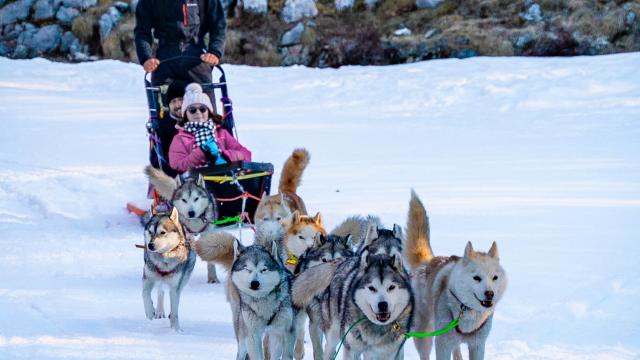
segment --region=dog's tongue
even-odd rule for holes
[[[389,313],[377,313],[376,316],[376,318],[378,321],[385,322],[388,320],[389,320],[391,314]]]

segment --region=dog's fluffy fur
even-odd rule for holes
[[[505,272],[500,265],[497,246],[495,241],[488,253],[475,252],[470,242],[466,246],[464,256],[438,257],[434,256],[430,244],[428,216],[422,202],[412,190],[407,226],[407,243],[404,251],[406,260],[412,270],[412,282],[416,298],[416,315],[414,332],[430,332],[443,327],[460,315],[460,322],[456,329],[435,338],[437,360],[450,359],[453,353],[455,359],[461,359],[460,344],[467,343],[470,359],[483,359],[485,343],[490,331],[495,307],[506,289],[507,281]],[[431,337],[426,339],[415,339],[415,343],[422,360],[429,359],[432,345]]]

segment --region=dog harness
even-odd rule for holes
[[[484,320],[480,326],[473,330],[469,332],[464,332],[459,328],[458,324],[456,324],[455,329],[458,334],[465,336],[469,336],[474,334],[483,328],[487,321],[488,321],[489,317],[488,318]],[[450,288],[449,290],[450,292],[453,297],[461,304],[460,307],[460,312],[457,319],[458,319],[458,323],[462,316],[464,312],[465,312],[472,309],[471,308],[464,304],[455,294]],[[453,319],[453,312],[451,315]]]

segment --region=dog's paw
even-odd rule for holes
[[[155,318],[155,310],[152,308],[148,309],[145,309],[145,313],[148,320],[151,320]]]
[[[178,333],[182,333],[183,331],[180,327],[179,322],[177,316],[174,317],[173,314],[169,314],[170,323],[170,327],[175,331]]]
[[[164,311],[165,310],[156,310],[154,316],[155,319],[159,319],[166,318]]]
[[[216,278],[212,279],[208,279],[208,283],[211,284],[215,284],[221,282]]]

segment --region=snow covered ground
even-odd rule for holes
[[[559,58],[481,58],[435,61],[399,66],[328,69],[227,67],[241,141],[253,151],[255,160],[273,162],[277,170],[294,147],[306,146],[313,156],[300,189],[310,211],[321,211],[329,228],[350,214],[378,214],[387,225],[404,224],[411,187],[415,188],[426,204],[431,218],[433,245],[437,255],[462,254],[466,240],[485,250],[497,240],[503,264],[510,276],[510,287],[498,308],[488,346],[488,359],[640,359],[640,316],[637,310],[640,290],[640,53],[599,57]],[[79,64],[56,64],[41,59],[16,61],[0,58],[0,351],[0,359],[234,359],[236,348],[229,309],[221,285],[206,284],[206,267],[200,261],[180,303],[182,334],[173,333],[167,320],[147,321],[141,299],[142,252],[133,245],[142,242],[142,231],[136,219],[123,209],[127,200],[145,204],[146,182],[141,171],[147,160],[145,130],[146,106],[140,66],[110,61]],[[411,343],[406,349],[407,359],[418,359]]]

